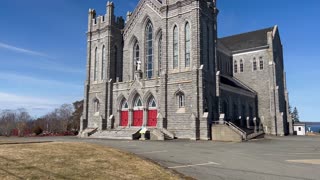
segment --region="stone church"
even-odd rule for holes
[[[153,137],[191,139],[194,140],[209,140],[219,129],[212,128],[221,125],[227,126],[238,133],[261,132],[272,135],[286,135],[290,133],[292,128],[291,119],[288,115],[288,95],[283,60],[283,52],[278,26],[226,37],[218,38],[218,12],[216,0],[140,0],[133,12],[128,12],[126,18],[116,17],[114,13],[115,4],[111,2],[106,3],[106,14],[101,16],[97,15],[95,10],[90,9],[88,16],[87,49],[87,57],[84,108],[81,124],[82,133],[86,137],[121,139],[134,139],[140,129],[145,126]]]

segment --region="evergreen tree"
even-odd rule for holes
[[[297,108],[295,107],[292,113],[292,118],[293,122],[298,123],[296,122],[300,122],[299,115]]]

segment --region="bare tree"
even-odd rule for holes
[[[10,110],[3,110],[0,114],[0,126],[2,134],[2,135],[9,136],[10,136],[12,131],[15,127],[15,119],[16,115],[14,111]]]
[[[16,113],[16,127],[18,131],[18,135],[20,136],[24,136],[26,134],[24,134],[27,127],[27,123],[32,119],[28,112],[24,109],[18,109]]]
[[[63,132],[65,132],[69,130],[68,127],[69,124],[71,124],[73,110],[73,106],[69,104],[63,104],[58,110],[59,120],[61,124],[61,128]]]

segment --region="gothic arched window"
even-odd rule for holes
[[[255,57],[253,60],[253,71],[256,71],[257,69],[257,62]]]
[[[95,49],[94,60],[94,81],[97,81],[98,69],[98,61],[97,52],[97,48]]]
[[[105,46],[103,46],[102,51],[102,63],[101,72],[102,70],[101,75],[101,80],[104,80],[106,78],[105,75],[105,67],[106,69],[105,65],[106,61],[105,63]]]
[[[238,73],[238,64],[236,59],[234,62],[234,73]]]
[[[158,46],[158,76],[162,75],[161,74],[162,68],[162,34],[159,39]]]
[[[190,26],[188,22],[187,22],[185,26],[185,67],[190,67],[190,59],[191,45],[190,30]]]
[[[100,111],[100,104],[98,99],[95,99],[94,102],[94,112],[96,113]]]
[[[179,50],[178,45],[178,30],[177,26],[175,26],[173,32],[173,69],[179,68],[178,67],[178,59],[179,57],[178,52],[179,54],[178,48]]]
[[[148,79],[149,79],[153,77],[153,27],[151,22],[150,21],[147,23],[146,30],[146,62],[147,60],[146,73]]]
[[[185,97],[184,93],[180,92],[176,94],[177,103],[179,108],[184,108],[185,106]]]
[[[240,60],[240,72],[243,72],[244,71],[244,67],[243,60]]]
[[[133,57],[134,63],[134,70],[137,71],[137,63],[140,59],[140,56],[139,51],[140,53],[139,48],[139,44],[137,41],[134,46],[134,51],[133,49],[134,53],[134,57],[133,55],[134,59]]]

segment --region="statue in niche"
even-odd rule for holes
[[[137,61],[136,62],[137,71],[141,71],[141,61],[139,60]]]

